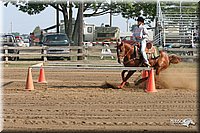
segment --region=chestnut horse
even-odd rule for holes
[[[117,43],[117,51],[118,63],[124,62],[123,63],[123,65],[126,67],[145,67],[143,60],[143,57],[136,58],[136,49],[139,49],[135,46],[133,46],[127,43],[126,43],[120,42],[122,43]],[[159,56],[155,58],[149,58],[149,62],[152,68],[153,67],[156,71],[156,75],[159,75],[160,72],[168,68],[171,63],[174,64],[176,64],[180,62],[181,60],[177,55],[173,54],[169,55],[163,51],[160,51],[159,54]],[[126,84],[128,79],[137,71],[135,70],[124,70],[121,72],[122,82],[118,87],[119,88],[123,88],[125,84]],[[143,79],[140,79],[140,81],[144,82],[147,78]],[[125,77],[125,73],[127,72],[127,74]]]

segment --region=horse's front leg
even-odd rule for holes
[[[122,83],[117,87],[119,88],[123,88],[127,81],[133,74],[133,73],[137,71],[128,71],[128,75],[127,73],[126,77],[124,77]]]
[[[125,79],[125,73],[129,71],[128,70],[124,70],[121,72],[122,82],[118,87],[119,88],[123,88],[120,86],[124,86],[126,83],[125,81],[124,83]]]
[[[125,73],[129,71],[127,70],[123,70],[121,74],[122,80],[123,82],[125,79]],[[125,82],[125,85],[129,85],[129,83],[127,82]]]
[[[125,73],[129,71],[127,70],[123,70],[121,73],[122,81],[124,81],[125,77]]]

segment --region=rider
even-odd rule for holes
[[[142,17],[138,17],[137,22],[138,22],[138,26],[137,26],[134,28],[132,36],[133,36],[133,41],[137,42],[140,46],[140,51],[144,59],[144,63],[149,67],[151,66],[149,63],[148,58],[147,60],[147,55],[145,51],[146,45],[146,41],[148,38],[148,33],[147,29],[144,25],[144,18]]]

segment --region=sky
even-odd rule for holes
[[[56,24],[56,11],[54,8],[50,7],[46,8],[45,10],[38,14],[34,15],[29,15],[26,13],[19,11],[18,10],[16,7],[10,4],[6,7],[3,5],[1,1],[0,2],[1,9],[0,16],[1,14],[0,32],[3,33],[18,32],[22,34],[28,34],[34,30],[36,26],[40,26],[40,28],[44,29],[48,27]],[[90,24],[95,24],[96,26],[100,26],[102,23],[107,24],[109,24],[109,14],[101,16],[86,18],[84,18],[85,23]],[[116,16],[113,16],[112,19],[112,26],[115,26],[119,27],[121,32],[126,32],[127,30],[127,19],[124,18],[120,15]],[[137,23],[132,19],[131,18],[128,22],[128,26],[129,26]],[[62,18],[63,19],[61,12],[59,16],[61,21]],[[190,0],[193,1],[199,1],[197,0]],[[73,17],[76,17],[75,13]],[[181,0],[184,1],[189,1],[187,0]],[[108,1],[110,0],[106,0]],[[127,0],[123,0],[125,1]],[[149,0],[145,0],[147,1]]]
[[[3,6],[1,2],[0,1],[1,5],[2,18],[3,18],[1,22],[1,32],[6,33],[14,32],[18,32],[22,34],[28,34],[33,31],[36,26],[40,26],[41,29],[43,29],[53,25],[56,24],[56,11],[54,8],[50,7],[46,8],[45,10],[38,14],[34,15],[29,15],[26,13],[19,11],[18,10],[16,7],[10,4],[7,7]],[[106,24],[110,24],[109,18],[109,14],[105,15],[96,17],[84,18],[85,23],[90,24],[96,24],[94,25],[99,26],[103,23]],[[112,26],[116,26],[119,27],[121,32],[126,32],[127,30],[127,19],[124,18],[120,15],[116,16],[114,16],[112,17],[113,23],[112,21]],[[128,25],[133,24],[135,24],[135,22],[132,18],[132,20],[129,20]],[[61,12],[59,16],[61,21],[62,18],[63,19]],[[72,17],[76,17],[75,15]]]

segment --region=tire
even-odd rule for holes
[[[69,57],[65,57],[65,59],[70,60],[72,59]]]
[[[11,57],[12,62],[13,61],[17,61],[18,57]]]
[[[15,57],[11,57],[12,62],[13,61],[15,61],[19,60],[19,56]],[[19,51],[17,51],[16,54],[19,54]]]

